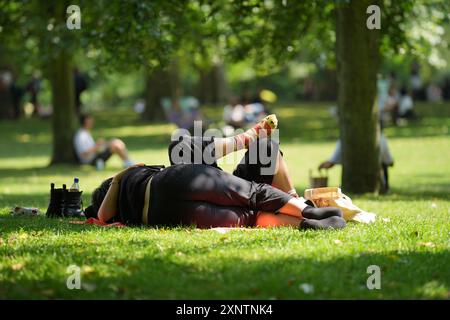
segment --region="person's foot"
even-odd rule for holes
[[[305,230],[309,229],[316,230],[337,229],[341,229],[345,227],[347,225],[346,224],[345,220],[341,217],[335,216],[331,216],[331,217],[320,220],[310,219],[303,219],[300,224],[299,226],[299,230]]]
[[[125,160],[123,164],[124,168],[127,168],[132,166],[136,163],[135,162],[129,159],[127,160]]]
[[[105,167],[105,163],[103,159],[97,159],[95,163],[96,169],[99,171],[103,171]]]
[[[335,216],[338,217],[342,218],[343,217],[343,213],[341,209],[334,207],[327,207],[317,208],[310,206],[306,206],[302,211],[302,216],[305,218],[310,219],[314,219],[319,220],[324,219]]]

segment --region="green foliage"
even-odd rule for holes
[[[279,71],[287,61],[297,60],[313,62],[321,67],[333,67],[335,63],[334,9],[339,2],[320,0],[309,1],[241,0],[232,1],[222,0],[214,1],[200,0],[192,1],[170,0],[146,1],[135,0],[125,1],[97,1],[81,0],[69,3],[80,5],[82,17],[82,30],[68,30],[65,26],[65,7],[68,1],[0,0],[0,35],[3,46],[13,48],[15,60],[29,62],[18,66],[42,64],[62,48],[82,53],[82,60],[92,60],[95,68],[115,69],[128,72],[130,68],[137,69],[142,67],[149,68],[168,64],[174,56],[181,57],[183,62],[196,68],[208,68],[217,59],[229,62],[246,60],[252,62],[260,75]],[[421,1],[403,0],[383,0],[382,5],[382,35],[381,48],[386,60],[391,60],[398,56],[402,59],[412,56],[427,62],[435,56],[444,55],[437,48],[442,44],[448,49],[448,45],[442,42],[442,26],[449,21],[450,3],[444,0]],[[55,12],[57,3],[60,8]]]
[[[335,62],[334,50],[335,46],[335,8],[341,1],[256,1],[244,1],[220,2],[222,6],[216,18],[225,21],[222,32],[227,38],[227,52],[236,60],[251,59],[256,67],[267,72],[277,66],[283,66],[286,61],[297,59],[314,62],[321,66],[333,66]],[[423,1],[403,0],[399,1],[383,0],[378,2],[381,8],[381,51],[387,61],[398,55],[415,57],[424,61],[429,62],[427,58],[441,45],[448,48],[448,44],[441,41],[442,31],[442,25],[449,23],[450,2],[443,0]]]
[[[25,38],[25,51],[31,56],[37,57],[39,61],[48,61],[62,49],[74,52],[82,48],[86,57],[94,59],[101,65],[108,68],[112,67],[124,71],[131,67],[152,67],[169,62],[171,53],[178,47],[183,35],[190,24],[190,20],[194,18],[191,8],[186,1],[169,0],[145,2],[136,0],[124,1],[77,1],[73,2],[63,1],[14,0],[1,2],[0,7],[3,13],[0,22],[2,35],[11,39],[11,43],[21,47]],[[79,5],[81,9],[81,30],[69,30],[66,26],[66,9],[69,4]]]
[[[443,26],[448,24],[450,20],[450,2],[443,0],[421,1],[404,0],[400,1],[385,1],[382,10],[382,33],[383,35],[381,48],[387,60],[395,55],[404,60],[413,58],[428,64],[435,65],[435,61],[431,58],[437,54],[437,49],[442,46],[448,50],[448,42],[443,41],[444,30]]]

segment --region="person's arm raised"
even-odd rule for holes
[[[101,205],[98,214],[99,221],[106,222],[117,214],[117,200],[119,192],[120,186],[120,182],[124,174],[128,171],[137,167],[145,165],[141,163],[130,167],[120,172],[114,176],[110,186],[104,199]]]

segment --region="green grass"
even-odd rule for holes
[[[42,217],[11,217],[8,210],[14,205],[37,206],[45,213],[50,182],[69,184],[74,176],[79,176],[85,203],[89,202],[90,193],[99,182],[120,169],[120,161],[115,159],[108,163],[107,171],[99,172],[90,167],[47,167],[50,151],[50,122],[42,120],[27,120],[0,123],[0,298],[66,299],[99,298],[237,299],[394,298],[448,299],[450,295],[450,256],[449,252],[450,220],[450,104],[417,106],[423,120],[403,128],[389,128],[385,131],[395,158],[395,167],[390,170],[392,191],[388,196],[365,195],[352,197],[358,206],[378,214],[378,221],[370,225],[351,224],[343,231],[301,232],[292,228],[233,231],[224,235],[211,230],[126,228],[113,229],[71,224],[67,221]],[[298,190],[308,186],[308,170],[330,155],[338,134],[335,121],[328,114],[326,104],[280,106],[274,110],[279,115],[282,147]],[[134,114],[115,110],[111,115],[99,114],[96,135],[123,138],[129,147],[133,158],[151,164],[167,164],[166,147],[173,127],[167,124],[142,124]],[[67,267],[73,264],[81,267],[82,290],[66,289]],[[367,290],[368,265],[378,265],[381,269],[381,290]],[[330,185],[339,185],[340,167],[330,171]],[[299,286],[306,283],[314,286],[313,293],[305,293]],[[218,117],[220,110],[208,109],[209,117]],[[230,171],[234,165],[227,162],[223,167]]]

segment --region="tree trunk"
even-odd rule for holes
[[[73,138],[75,130],[75,118],[74,87],[72,69],[72,62],[70,54],[62,50],[50,64],[50,73],[52,93],[53,116],[52,117],[53,143],[53,152],[51,164],[62,163],[76,163],[76,159],[73,144]]]
[[[7,50],[0,44],[0,120],[5,119],[13,119],[15,114],[14,105],[14,99],[11,87],[13,79],[13,74],[10,67]],[[9,79],[7,79],[9,75]]]
[[[166,120],[165,113],[161,103],[162,98],[176,98],[179,94],[179,89],[180,85],[179,83],[178,66],[176,62],[173,62],[169,68],[165,69],[163,67],[152,70],[152,72],[146,75],[145,96],[145,110],[143,114],[143,119],[147,121],[162,121]]]
[[[213,80],[214,95],[213,93],[214,99],[213,103],[223,103],[228,101],[229,95],[229,91],[228,84],[226,78],[225,67],[223,63],[219,62],[214,64],[213,69],[213,76],[214,82]]]
[[[202,103],[212,103],[214,104],[227,102],[230,93],[226,79],[225,69],[223,64],[224,63],[220,62],[206,68],[199,67],[197,68],[199,75],[199,81],[197,87],[197,96]]]
[[[342,142],[342,186],[346,192],[357,193],[374,192],[378,191],[380,166],[379,155],[379,136],[378,111],[375,103],[376,97],[376,85],[379,56],[379,30],[367,30],[366,23],[367,16],[366,11],[368,6],[380,2],[372,0],[350,0],[338,2],[336,10],[336,49],[338,80],[338,95],[340,134],[340,138]]]
[[[198,67],[197,70],[199,76],[199,80],[197,85],[196,88],[196,94],[199,99],[200,103],[211,103],[213,99],[212,94],[212,82],[210,68]]]

